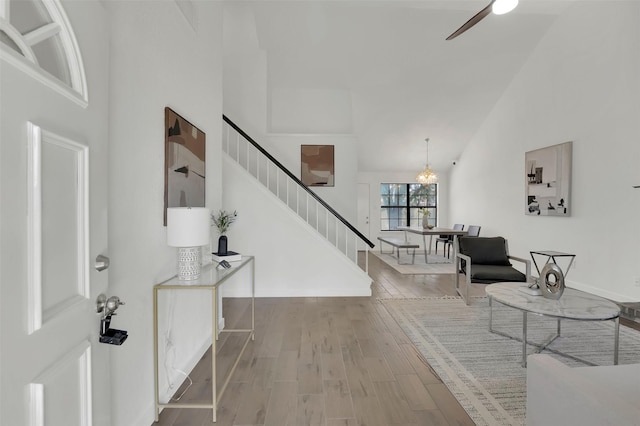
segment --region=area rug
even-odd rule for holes
[[[411,264],[412,258],[412,254],[407,254],[406,249],[400,251],[400,262],[404,264],[398,264],[398,259],[395,254],[386,253],[382,253],[378,250],[371,250],[370,253],[376,256],[392,268],[401,274],[415,275],[426,274],[454,274],[455,269],[452,261],[444,256],[435,254],[428,255],[428,263],[425,263],[424,255],[424,251],[416,251],[415,263]]]
[[[380,301],[419,350],[477,425],[525,425],[526,413],[526,368],[521,367],[522,343],[488,331],[488,299],[484,297],[473,298],[469,307],[459,297],[443,298],[397,299],[385,299]],[[550,345],[551,350],[561,351],[600,365],[613,365],[613,321],[582,321],[562,320],[562,335]],[[494,302],[493,315],[494,329],[516,336],[522,336],[522,313]],[[639,363],[640,350],[640,332],[620,325],[619,364]],[[532,315],[528,315],[528,338],[535,342],[542,342],[555,331],[556,323],[554,319]],[[585,366],[579,362],[544,350],[550,355],[571,366]],[[530,345],[528,354],[535,352]]]

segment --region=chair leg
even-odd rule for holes
[[[459,291],[459,282],[460,266],[460,262],[459,258],[457,258],[454,260],[455,270],[455,288],[457,294]]]

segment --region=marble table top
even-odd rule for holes
[[[487,285],[486,294],[501,303],[524,311],[561,318],[584,320],[607,320],[619,317],[620,309],[618,305],[601,297],[566,287],[563,294],[558,300],[549,299],[542,296],[536,296],[528,294],[521,289],[527,289],[527,283],[506,282]]]

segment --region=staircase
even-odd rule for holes
[[[375,245],[315,193],[306,186],[292,173],[227,117],[223,115],[223,127],[222,150],[236,163],[244,169],[320,235],[337,250],[357,266],[359,248],[367,251]],[[368,271],[368,261],[365,261],[365,271]]]

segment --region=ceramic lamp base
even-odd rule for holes
[[[180,247],[178,250],[178,280],[194,280],[200,278],[201,268],[201,247]]]

